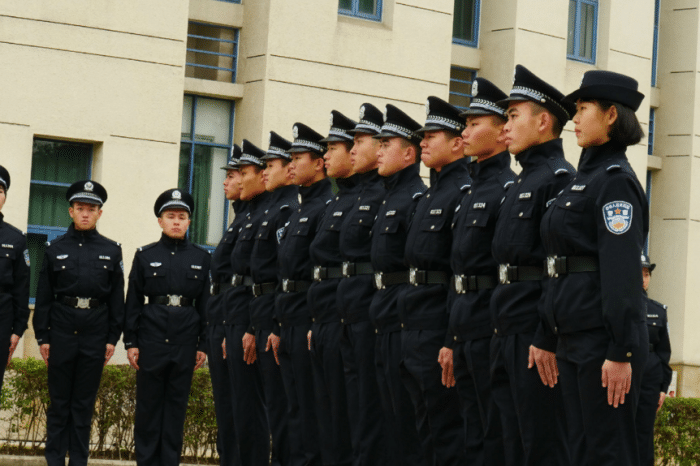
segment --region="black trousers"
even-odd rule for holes
[[[465,422],[465,440],[468,464],[475,465],[499,466],[505,464],[504,448],[500,418],[497,410],[493,405],[489,369],[491,337],[457,343],[453,349],[454,372],[462,405],[462,411]]]
[[[426,466],[434,462],[432,447],[427,456],[424,451],[420,438],[429,438],[429,432],[427,424],[423,423],[421,427],[422,437],[417,430],[416,414],[410,395],[401,381],[400,365],[401,361],[401,331],[376,335],[375,356],[376,372],[379,392],[381,397],[385,419],[385,433],[388,445],[388,454],[387,465],[404,466]],[[426,414],[422,412],[420,417],[425,420]]]
[[[640,394],[636,415],[637,440],[639,451],[640,466],[654,466],[654,427],[663,376],[661,358],[654,352],[650,352],[647,361],[641,383]]]
[[[12,321],[13,313],[8,313],[6,317],[0,317],[0,386],[0,390],[2,389],[5,371],[7,366],[6,362],[9,356],[9,349],[12,332]],[[5,364],[1,362],[5,360]]]
[[[47,414],[47,437],[45,453],[48,466],[65,466],[66,452],[70,453],[69,466],[87,466],[92,415],[104,364],[107,338],[107,333],[95,334],[78,333],[66,331],[57,328],[50,331],[50,348],[48,372],[48,388],[51,402]]]
[[[562,383],[558,383],[553,389],[543,384],[536,368],[527,369],[529,349],[534,337],[534,333],[527,333],[505,336],[493,336],[490,349],[492,397],[500,413],[505,449],[506,464],[514,466],[565,466],[570,464],[568,445],[568,438],[562,393]]]
[[[217,451],[220,456],[220,466],[241,466],[238,442],[234,425],[233,408],[233,397],[227,363],[223,358],[222,343],[225,337],[224,325],[210,324],[207,329],[208,362],[212,386],[217,423]]]
[[[376,336],[373,325],[368,321],[343,325],[343,331],[341,339],[341,348],[346,380],[346,391],[348,400],[353,451],[353,465],[357,466],[372,465],[386,465],[388,460],[386,456],[388,446],[385,435],[384,416],[377,379],[377,373],[375,365],[375,351]]]
[[[248,365],[243,359],[242,339],[248,327],[244,325],[225,326],[226,337],[227,361],[233,398],[234,423],[238,426],[237,433],[240,455],[242,464],[246,466],[268,466],[270,458],[270,435],[264,405],[261,375],[258,366],[259,362]]]
[[[570,427],[573,464],[577,466],[582,465],[608,466],[617,465],[635,466],[640,465],[635,420],[642,378],[648,353],[648,336],[645,322],[640,322],[638,326],[639,344],[640,350],[634,352],[631,360],[632,370],[632,385],[629,393],[625,398],[625,403],[615,408],[608,405],[607,388],[602,388],[601,371],[610,340],[606,329],[596,329],[559,336],[557,355],[560,377],[566,408],[567,422]]]
[[[417,430],[421,432],[423,425],[427,425],[430,437],[422,439],[424,451],[434,451],[436,466],[462,466],[466,464],[463,420],[460,413],[459,395],[456,388],[446,388],[442,383],[442,369],[438,362],[439,351],[444,346],[445,330],[402,330],[402,349],[401,378],[412,399],[416,411]]]
[[[271,455],[272,465],[288,465],[290,461],[290,450],[288,432],[288,419],[287,415],[288,405],[280,368],[275,359],[273,350],[265,351],[268,337],[272,330],[259,329],[255,332],[258,364],[261,374],[262,384],[264,393],[265,409],[272,438],[272,450]]]
[[[180,462],[180,458],[183,442],[183,431],[193,372],[196,361],[196,345],[173,345],[157,342],[140,341],[137,377],[136,405],[134,435],[137,465],[177,466]]]
[[[319,423],[322,460],[325,466],[346,466],[352,463],[352,452],[350,428],[350,422],[348,416],[348,403],[346,393],[346,383],[340,345],[342,325],[339,321],[330,323],[313,323],[312,328],[313,333],[311,351],[318,419]]]
[[[308,325],[300,325],[281,328],[278,354],[280,361],[280,368],[288,403],[288,428],[290,451],[290,466],[322,466],[321,451],[319,443],[319,428],[316,410],[311,356],[307,344]]]

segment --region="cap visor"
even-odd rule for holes
[[[325,138],[320,140],[319,142],[323,143],[334,142],[353,142],[352,140],[331,135],[329,135],[329,136]]]
[[[433,131],[446,131],[457,132],[454,129],[437,125],[434,125],[430,124],[423,127],[413,132],[417,133],[421,133]]]
[[[234,170],[238,169],[238,165],[232,166],[228,165],[226,166],[220,167],[221,169],[226,170]]]
[[[526,101],[535,101],[522,96],[511,96],[507,98],[502,100],[501,100],[495,103],[500,107],[506,109],[508,108],[509,102]]]
[[[359,133],[364,134],[368,134],[376,137],[379,133],[375,130],[372,130],[368,128],[356,128],[358,129],[353,129],[346,131],[350,134],[355,134]]]
[[[317,153],[319,154],[324,153],[317,150],[304,146],[298,146],[294,147],[294,146],[287,151],[289,153],[302,153],[304,152]]]
[[[492,115],[501,116],[500,114],[482,109],[471,109],[471,108],[459,114],[460,117],[465,118],[469,116],[483,116]]]
[[[91,198],[85,197],[75,196],[77,197],[73,197],[70,201],[71,203],[75,202],[79,202],[87,204],[97,205],[100,206],[104,203]]]

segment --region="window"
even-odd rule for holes
[[[479,14],[480,6],[480,0],[455,0],[453,23],[453,42],[459,44],[465,45],[473,47],[477,47],[478,43]]]
[[[33,143],[27,235],[27,240],[31,263],[30,295],[33,303],[36,292],[38,276],[43,260],[46,243],[65,233],[72,222],[68,212],[69,205],[65,198],[66,189],[75,181],[90,178],[93,145],[35,138]]]
[[[649,208],[651,211],[652,191],[652,171],[647,169],[646,180],[646,194]],[[649,239],[650,231],[646,237],[644,246],[643,250],[645,255],[649,255]]]
[[[340,14],[374,20],[381,21],[382,0],[339,0],[339,5],[338,10]]]
[[[194,243],[213,248],[217,245],[227,224],[228,204],[224,195],[222,186],[226,173],[221,167],[225,166],[232,146],[234,103],[229,101],[186,95],[184,99],[179,168],[178,187],[192,194],[195,201],[195,210],[189,230],[189,238]]]
[[[227,82],[235,82],[237,61],[238,43],[238,29],[215,26],[196,22],[189,22],[188,31],[186,63],[186,77]]]
[[[567,58],[574,60],[590,63],[595,63],[596,34],[597,34],[597,0],[569,0],[569,6],[568,27],[567,50]]]
[[[471,93],[471,87],[473,82],[476,77],[476,71],[471,69],[464,68],[453,66],[451,68],[449,94],[449,103],[463,111],[469,107],[472,96]]]
[[[653,40],[652,64],[651,77],[651,85],[655,87],[657,84],[657,76],[658,54],[659,21],[660,11],[660,0],[655,0],[655,10],[654,19]]]
[[[649,118],[648,141],[648,155],[653,155],[654,135],[655,113],[655,109],[651,107],[650,112]]]

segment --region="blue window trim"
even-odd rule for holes
[[[573,0],[576,4],[574,35],[574,54],[567,54],[567,59],[588,63],[595,64],[596,60],[597,44],[597,31],[598,9],[598,0]],[[584,58],[580,56],[580,43],[581,21],[581,6],[584,4],[594,6],[593,34],[592,47],[592,55],[591,59]]]
[[[212,38],[212,37],[197,35],[188,33],[188,38],[193,38],[207,40],[224,43],[230,43],[235,44],[235,50],[233,54],[227,54],[214,52],[206,50],[187,48],[186,50],[190,52],[206,54],[232,58],[232,68],[216,67],[215,66],[186,62],[186,66],[190,66],[196,68],[215,69],[233,73],[231,82],[236,82],[238,57],[239,39],[240,30],[236,28],[232,28],[194,21],[191,21],[187,24],[193,24],[217,28],[234,30],[235,39],[233,40]]]
[[[241,0],[216,0],[218,1],[230,3],[240,4],[241,2]]]
[[[654,26],[653,33],[653,45],[652,62],[651,79],[651,83],[652,87],[656,87],[657,85],[658,50],[659,27],[660,15],[660,0],[655,0]]]
[[[469,80],[457,79],[450,77],[450,88],[452,87],[451,83],[469,84],[473,83],[477,76],[477,70],[469,68],[462,67],[451,65],[451,70],[469,71],[473,73],[473,79]],[[450,89],[449,92],[450,95],[454,95],[471,99],[473,95],[453,91]],[[454,106],[461,111],[466,111],[467,107],[458,106]]]
[[[655,108],[650,108],[649,122],[648,137],[648,155],[653,155],[654,144],[655,120]]]
[[[477,48],[478,47],[479,37],[480,15],[480,0],[475,0],[474,30],[474,39],[470,41],[465,40],[453,37],[451,41],[455,44]]]
[[[233,135],[235,111],[235,101],[231,101],[224,99],[217,99],[205,97],[210,100],[219,100],[231,103],[230,118],[229,139],[228,144],[222,144],[198,141],[197,142],[195,133],[196,123],[197,107],[200,96],[192,94],[185,94],[185,97],[192,97],[192,108],[190,130],[190,139],[181,137],[181,143],[190,144],[188,183],[187,189],[189,193],[192,187],[194,171],[194,156],[196,145],[222,148],[227,149],[229,155],[233,144]],[[230,203],[226,200],[224,210],[224,219],[222,227],[222,235],[228,226],[228,216]],[[213,251],[216,247],[204,244],[199,246]]]
[[[338,13],[347,16],[376,21],[382,21],[382,6],[383,0],[377,0],[376,10],[376,14],[370,15],[363,13],[359,11],[359,0],[352,0],[352,5],[350,10],[340,8],[340,5],[338,8]]]
[[[652,171],[647,169],[646,178],[646,195],[649,208],[651,211],[652,189]],[[644,249],[644,254],[648,256],[649,250],[649,232],[645,240]]]

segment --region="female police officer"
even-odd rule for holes
[[[644,192],[625,155],[626,146],[638,143],[643,135],[635,114],[644,96],[637,91],[637,81],[626,76],[608,71],[589,71],[584,75],[580,88],[566,97],[565,101],[576,102],[577,112],[573,119],[578,143],[583,148],[576,176],[551,203],[541,222],[541,235],[548,255],[546,263],[549,278],[546,284],[545,311],[546,321],[539,330],[558,334],[557,357],[572,445],[572,464],[621,465],[638,465],[638,457],[634,421],[641,379],[648,352],[648,338],[643,315],[644,299],[639,258],[648,229],[648,206]],[[556,381],[557,367],[553,360],[539,368],[543,380]]]
[[[129,277],[126,308],[125,343],[130,364],[137,370],[137,387],[134,437],[138,465],[179,465],[188,397],[193,373],[205,360],[205,310],[209,294],[208,279],[211,258],[205,250],[189,242],[186,236],[195,202],[190,194],[177,189],[171,189],[161,194],[156,201],[154,210],[163,233],[159,241],[137,249]]]

